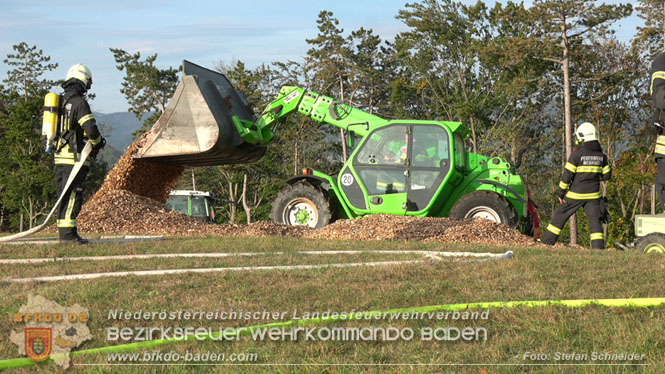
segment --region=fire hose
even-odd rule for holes
[[[59,206],[74,180],[75,179],[92,150],[92,144],[88,141],[82,151],[79,160],[74,164],[62,193],[44,221],[41,225],[32,228],[26,231],[11,235],[2,237],[0,237],[0,243],[12,241],[21,238],[27,237],[40,231],[46,227],[47,223]]]

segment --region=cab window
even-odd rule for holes
[[[392,165],[393,166],[406,165],[407,159],[407,151],[408,143],[407,126],[397,125],[399,126],[390,126],[377,130],[370,135],[368,140],[363,145],[355,159],[356,164],[382,165]]]

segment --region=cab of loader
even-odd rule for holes
[[[350,218],[379,213],[401,215],[488,219],[518,228],[529,234],[537,224],[537,216],[524,180],[509,163],[497,157],[491,158],[467,152],[464,142],[470,131],[459,122],[411,120],[388,120],[341,103],[332,98],[299,87],[285,86],[258,117],[253,114],[244,96],[235,90],[223,74],[184,61],[182,78],[165,111],[150,131],[134,157],[192,167],[252,162],[261,158],[272,139],[276,125],[295,113],[311,118],[313,123],[323,123],[341,128],[358,140],[354,145],[351,155],[338,174],[329,175],[310,169],[287,180],[284,188],[273,201],[270,219],[283,224],[322,227],[337,218]]]
[[[208,192],[188,190],[175,190],[170,192],[169,196],[166,202],[167,208],[194,217],[203,219],[209,222],[215,222],[215,215],[213,205],[214,197]]]
[[[337,175],[330,176],[307,168],[302,175],[291,178],[273,202],[271,217],[274,221],[291,225],[306,225],[312,227],[323,227],[335,218],[349,218],[378,213],[398,215],[464,218],[482,218],[520,228],[523,233],[533,234],[534,222],[529,209],[528,191],[524,180],[509,163],[499,158],[490,158],[467,152],[463,143],[469,129],[457,122],[417,121],[388,121],[368,132],[355,147],[352,154]]]

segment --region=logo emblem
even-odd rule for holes
[[[32,361],[44,361],[49,357],[52,347],[52,328],[25,328],[25,348],[26,354]]]

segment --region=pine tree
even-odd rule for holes
[[[634,39],[634,46],[642,58],[650,63],[656,54],[665,50],[665,2],[662,0],[639,0],[636,8],[638,17],[644,19],[644,26],[637,26],[637,33]]]
[[[4,62],[15,69],[8,70],[8,78],[3,82],[7,85],[1,90],[0,109],[0,147],[3,151],[3,156],[0,160],[0,184],[2,211],[0,220],[14,228],[20,228],[25,221],[30,228],[35,225],[37,219],[51,208],[55,191],[52,161],[43,150],[44,142],[40,135],[43,98],[48,89],[55,85],[54,81],[40,78],[44,73],[58,68],[56,63],[49,63],[50,57],[44,55],[42,50],[23,42],[13,46],[14,54],[9,54]],[[9,222],[4,220],[9,216]]]
[[[22,93],[23,101],[27,102],[30,96],[49,89],[58,83],[52,80],[40,79],[43,74],[49,71],[53,71],[58,67],[58,63],[49,63],[51,57],[43,55],[43,50],[39,49],[35,46],[29,47],[27,43],[23,42],[12,46],[16,54],[8,54],[6,59],[2,61],[13,69],[8,71],[8,78],[2,81],[7,85],[6,90],[12,92],[17,92]]]
[[[317,22],[319,32],[316,38],[305,41],[313,47],[307,53],[305,60],[306,69],[310,70],[314,75],[315,85],[312,89],[319,94],[327,95],[344,103],[348,104],[348,99],[346,89],[348,83],[349,69],[346,54],[346,41],[342,35],[343,29],[337,28],[339,20],[333,16],[333,11],[320,11]],[[342,152],[342,163],[348,159],[346,137],[344,129],[339,129]]]
[[[147,114],[151,114],[144,122],[142,128],[132,134],[135,138],[151,128],[164,111],[178,84],[178,69],[173,68],[161,69],[155,66],[157,54],[149,56],[142,61],[140,51],[132,55],[121,49],[110,48],[116,62],[118,70],[126,72],[120,92],[124,94],[130,106],[129,110],[136,115],[140,122]]]

